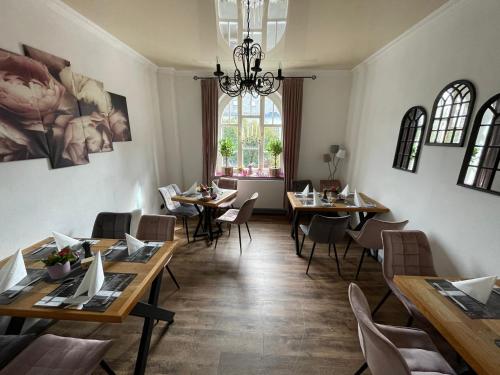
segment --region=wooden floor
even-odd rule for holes
[[[362,362],[355,321],[348,302],[347,289],[354,276],[361,249],[353,247],[342,265],[342,278],[337,274],[334,258],[329,258],[327,246],[317,247],[308,277],[305,272],[311,244],[306,241],[303,259],[296,256],[288,222],[283,216],[257,216],[249,223],[254,241],[249,241],[246,231],[242,228],[243,255],[239,252],[237,231],[234,227],[230,238],[226,235],[220,239],[216,250],[202,241],[181,246],[170,264],[182,288],[178,291],[166,272],[164,276],[161,297],[161,306],[176,312],[175,323],[167,329],[161,322],[155,327],[147,370],[149,374],[353,374]],[[114,343],[106,359],[118,374],[132,373],[143,323],[139,318],[129,317],[124,324],[108,324],[59,322],[50,328],[49,333],[85,338],[112,339]],[[367,295],[373,307],[386,291],[379,264],[369,257],[366,261],[358,283]],[[377,315],[378,321],[402,325],[406,320],[406,316],[398,302],[392,296]],[[341,259],[345,248],[345,243],[338,246]],[[178,236],[185,238],[181,231]]]

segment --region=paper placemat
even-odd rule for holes
[[[0,294],[0,305],[7,305],[15,301],[18,297],[31,290],[38,282],[43,281],[45,276],[47,272],[46,269],[29,269],[28,267],[27,272],[28,275],[24,278],[17,284],[9,289]],[[25,286],[37,278],[41,278],[40,280],[29,286]],[[16,293],[20,291],[20,293]]]
[[[130,262],[143,263],[147,263],[154,255],[164,244],[164,242],[160,242],[146,241],[146,246],[139,249],[131,255],[128,255],[128,251],[127,244],[125,240],[120,240],[103,252],[104,256],[104,260],[109,261]]]
[[[87,303],[82,306],[81,310],[103,312],[116,300],[136,276],[136,274],[120,273],[113,273],[105,272],[105,279],[101,290]],[[60,286],[36,303],[34,306],[39,307],[56,308],[63,309],[70,306],[64,301],[73,296],[83,278],[83,275],[70,282],[61,284]]]
[[[452,285],[448,280],[442,279],[426,279],[426,281],[442,295],[452,302],[463,311],[466,315],[472,319],[500,319],[500,288],[495,288],[491,294],[487,304],[482,304]]]

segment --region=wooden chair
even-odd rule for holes
[[[251,241],[251,236],[248,224],[248,222],[252,214],[254,206],[258,198],[258,193],[254,193],[251,197],[244,202],[240,209],[230,209],[226,211],[223,215],[216,219],[216,223],[220,226],[222,223],[226,223],[230,225],[238,225],[240,255],[242,251],[241,240],[241,232],[240,225],[245,224]],[[218,238],[217,236],[215,244],[215,249],[217,246]]]
[[[161,241],[172,241],[174,237],[176,218],[175,216],[163,215],[142,215],[138,227],[136,238],[140,240]],[[165,267],[178,289],[180,289],[180,286],[177,281],[169,266],[170,261],[172,258],[173,254],[167,261]]]

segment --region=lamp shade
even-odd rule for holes
[[[339,149],[335,156],[340,159],[344,159],[346,156],[346,150],[344,149]]]
[[[323,160],[325,163],[329,163],[332,159],[330,154],[326,153],[328,154],[323,154]]]

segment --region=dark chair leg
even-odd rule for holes
[[[241,237],[240,223],[239,225],[238,223],[239,242],[240,250],[240,255],[242,252]]]
[[[188,227],[188,221],[187,217],[184,217],[183,220],[186,233],[187,241],[189,243],[190,243]]]
[[[309,259],[308,264],[306,271],[306,274],[308,274],[308,272],[313,256],[315,249],[316,244],[314,241],[312,248]]]
[[[115,375],[115,373],[107,363],[105,360],[101,360],[100,363],[100,367],[109,375]]]
[[[217,247],[218,241],[219,236],[216,236],[214,249],[218,248]]]
[[[331,244],[329,244],[328,251],[328,256],[332,256],[330,255],[331,253]]]
[[[334,242],[333,245],[335,257],[337,267],[338,275],[341,276],[340,264],[339,263],[338,255],[336,247],[336,245]]]
[[[302,239],[300,248],[299,252],[299,256],[301,254],[303,247],[306,235],[304,234]]]
[[[390,295],[392,294],[392,290],[390,288],[380,301],[372,312],[372,316],[373,318],[376,313],[385,302]]]
[[[345,259],[350,246],[352,242],[352,237],[349,237],[348,241],[343,257],[343,259]]]
[[[249,228],[248,223],[245,223],[249,237],[250,237],[250,240],[252,240],[252,239]]]
[[[355,375],[359,375],[363,373],[368,367],[366,361],[355,373]]]
[[[358,277],[361,269],[365,254],[368,250],[369,249],[364,248],[362,254],[358,267],[355,279],[358,280]]]
[[[170,269],[168,265],[165,266],[167,267],[165,267],[168,272],[170,276],[174,282],[178,289],[180,289],[180,286],[177,281],[174,275]]]
[[[409,316],[406,326],[409,327],[411,327],[413,323],[413,317],[411,316]]]

